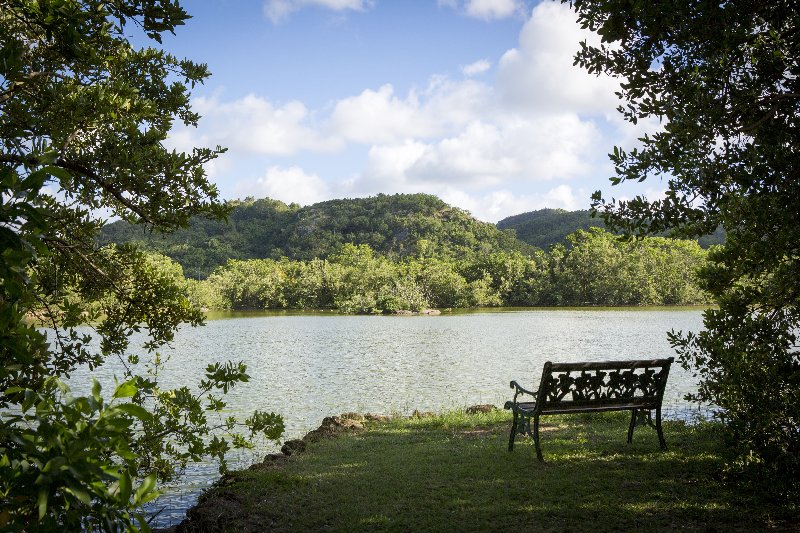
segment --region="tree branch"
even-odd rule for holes
[[[13,81],[8,88],[0,94],[0,104],[2,104],[9,100],[17,89],[26,85],[37,78],[44,77],[57,77],[65,80],[70,78],[58,73],[43,71],[41,72],[33,72],[18,80]]]
[[[58,167],[78,173],[87,178],[95,182],[104,191],[115,198],[119,202],[141,218],[146,222],[152,225],[157,225],[156,221],[149,216],[138,206],[126,198],[105,179],[101,176],[91,169],[79,163],[59,157],[53,164]],[[41,159],[35,156],[20,156],[12,154],[0,154],[0,163],[4,162],[32,166],[40,166],[44,164]]]

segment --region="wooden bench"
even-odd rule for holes
[[[631,444],[634,428],[639,425],[649,425],[656,429],[661,448],[666,449],[661,423],[661,409],[663,396],[671,364],[675,358],[663,359],[595,362],[555,363],[549,361],[544,364],[539,389],[535,391],[526,390],[515,381],[511,381],[510,385],[515,391],[513,400],[506,402],[504,407],[513,411],[513,418],[508,449],[512,452],[516,433],[527,434],[533,438],[538,460],[543,461],[539,437],[539,417],[544,415],[601,412],[608,411],[631,411],[627,442]],[[533,396],[533,401],[525,402],[517,401],[521,395]],[[655,424],[651,412],[655,410]],[[531,418],[533,418],[533,428],[531,432]]]

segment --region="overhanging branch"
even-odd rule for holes
[[[70,171],[75,172],[93,181],[104,191],[115,198],[116,200],[136,214],[149,224],[156,225],[156,221],[149,216],[138,206],[125,197],[122,193],[114,188],[108,181],[91,169],[79,163],[59,157],[51,164]],[[0,163],[14,163],[19,165],[34,166],[41,166],[46,164],[39,157],[33,156],[22,156],[11,154],[0,154]]]

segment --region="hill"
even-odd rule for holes
[[[601,218],[593,218],[588,210],[567,211],[562,209],[541,209],[508,217],[498,222],[497,227],[502,230],[514,230],[518,239],[530,245],[547,250],[552,245],[563,241],[566,236],[579,229],[586,230],[591,227],[600,227],[606,229],[604,222]],[[713,234],[701,237],[697,242],[704,248],[724,242],[725,236],[723,229],[719,229]]]
[[[497,227],[502,230],[514,230],[518,239],[537,247],[545,249],[552,245],[563,241],[566,236],[579,229],[586,230],[591,227],[605,227],[601,219],[592,218],[588,210],[570,211],[559,209],[541,209],[508,217],[498,222]]]
[[[534,249],[516,238],[512,232],[499,230],[495,225],[479,221],[465,211],[447,204],[435,196],[423,194],[379,195],[374,197],[325,201],[304,207],[269,199],[235,201],[228,223],[200,218],[192,219],[189,227],[169,234],[151,234],[123,221],[117,221],[102,228],[101,243],[139,242],[147,248],[163,253],[179,262],[188,277],[205,278],[215,267],[224,264],[228,259],[287,258],[298,260],[309,260],[316,257],[324,258],[337,251],[344,243],[367,244],[377,252],[392,259],[399,259],[421,253],[449,257],[457,257],[476,252],[517,251],[529,254]]]

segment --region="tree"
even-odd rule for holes
[[[772,491],[796,501],[800,495],[800,361],[797,335],[800,330],[800,237],[800,167],[800,13],[795,2],[785,0],[728,2],[632,2],[628,0],[573,0],[581,24],[603,36],[601,46],[582,44],[575,61],[593,73],[607,73],[621,78],[622,115],[631,122],[655,117],[664,125],[659,132],[641,138],[641,147],[626,151],[615,147],[611,158],[617,168],[613,183],[659,178],[668,181],[665,199],[649,201],[641,196],[628,201],[605,200],[597,191],[592,204],[610,226],[635,235],[669,230],[686,238],[708,233],[721,225],[728,234],[724,246],[710,254],[710,264],[700,272],[702,286],[712,294],[720,307],[705,312],[703,332],[670,335],[686,367],[693,368],[701,380],[697,399],[717,404],[733,439],[735,456],[729,465],[731,473],[748,474],[741,479],[760,480]]]
[[[156,481],[170,479],[185,463],[211,454],[222,461],[229,446],[249,446],[249,439],[237,430],[238,420],[209,418],[223,409],[222,393],[248,378],[243,363],[212,364],[207,369],[206,378],[193,389],[162,390],[157,379],[161,358],[154,350],[171,340],[178,323],[201,324],[203,315],[189,305],[180,266],[125,245],[100,248],[96,243],[104,212],[159,232],[184,227],[193,214],[224,218],[228,210],[207,178],[202,165],[216,157],[222,149],[196,149],[190,154],[166,150],[163,143],[175,119],[193,125],[199,118],[189,107],[189,88],[209,76],[205,65],[179,60],[155,48],[135,49],[126,36],[137,30],[155,42],[189,18],[177,2],[165,0],[0,0],[0,369],[0,529],[15,530],[147,528],[138,511],[142,504],[157,495]],[[63,380],[82,364],[94,368],[115,357],[126,369],[111,394],[104,397],[100,383],[86,384],[92,395],[74,398]],[[256,413],[247,422],[245,432],[277,439],[283,428],[279,415]],[[129,350],[129,335],[142,329],[149,336],[142,348],[151,356],[141,359]],[[217,427],[233,437],[212,435]]]

